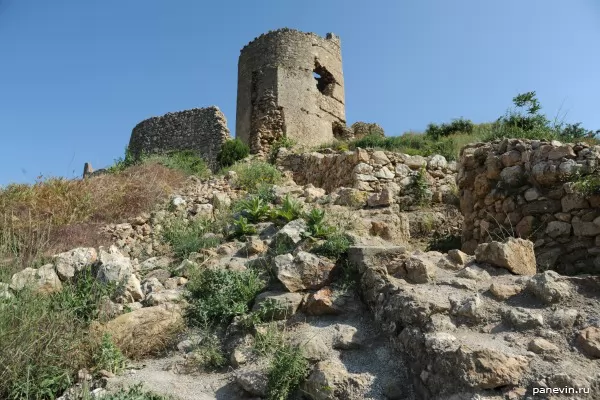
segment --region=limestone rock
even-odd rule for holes
[[[149,306],[155,306],[170,303],[174,303],[180,301],[180,292],[176,290],[164,290],[157,292],[151,292],[146,298],[144,303]]]
[[[536,271],[536,262],[533,243],[528,240],[509,238],[506,243],[496,242],[486,243],[478,245],[475,252],[477,262],[485,262],[495,266],[504,268],[518,275],[535,275]]]
[[[169,267],[173,260],[171,258],[163,256],[164,257],[152,257],[147,259],[140,264],[140,271],[150,271],[156,269],[165,269]]]
[[[180,330],[184,326],[183,321],[182,312],[179,307],[163,305],[143,308],[127,313],[123,314],[107,323],[103,326],[94,326],[91,330],[98,330],[100,333],[105,332],[110,334],[113,341],[126,355],[133,354],[139,356],[152,354],[161,349],[166,339]],[[143,343],[140,343],[140,338],[144,338]]]
[[[577,337],[577,343],[581,349],[588,357],[595,358],[600,358],[600,328],[596,327],[589,327],[581,331],[580,331]]]
[[[304,192],[304,198],[305,196],[307,202],[311,203],[316,201],[324,196],[325,196],[326,192],[324,189],[315,187],[311,184],[310,184],[305,187]]]
[[[130,294],[134,301],[138,301],[143,299],[144,297],[144,292],[142,291],[140,282],[136,275],[132,274],[127,281],[125,288],[126,291]]]
[[[9,284],[8,284],[1,282],[0,283],[0,301],[5,299],[9,299],[13,298],[13,294],[11,293]]]
[[[501,300],[505,300],[513,296],[519,294],[523,290],[522,286],[514,284],[510,284],[492,283],[489,289],[491,293],[496,299]]]
[[[388,189],[384,189],[379,192],[373,194],[368,198],[367,203],[370,207],[386,207],[391,205],[392,201],[392,195]]]
[[[524,330],[528,329],[532,329],[543,326],[543,319],[542,315],[533,313],[525,309],[516,307],[518,308],[508,308],[503,311],[504,317],[513,327]]]
[[[69,251],[58,254],[53,257],[56,271],[58,275],[63,281],[72,278],[75,274],[83,269],[83,268],[92,266],[96,261],[98,256],[96,250],[93,248],[86,248],[80,247]]]
[[[296,246],[302,239],[302,234],[307,231],[307,226],[306,222],[302,219],[298,219],[288,223],[282,228],[279,231],[273,238],[273,245],[282,246],[288,248],[292,248]]]
[[[520,381],[528,366],[529,362],[527,357],[508,354],[488,348],[472,350],[464,346],[458,349],[457,354],[457,369],[465,372],[462,378],[470,387],[478,389],[491,389],[509,385],[515,385]]]
[[[223,209],[228,209],[231,205],[231,198],[225,193],[219,192],[217,192],[213,194],[212,200],[212,204],[214,208],[214,209],[218,210]]]
[[[268,382],[268,378],[266,373],[262,371],[256,370],[249,370],[247,371],[238,371],[235,375],[235,380],[238,385],[245,391],[249,394],[253,396],[266,397],[267,393]]]
[[[339,308],[335,306],[333,301],[332,294],[333,296],[332,290],[328,287],[324,287],[316,292],[309,295],[307,299],[306,303],[303,307],[304,313],[308,315],[335,315],[340,313]]]
[[[319,361],[328,359],[332,350],[324,343],[322,336],[318,334],[314,331],[309,329],[303,329],[295,332],[290,339],[292,345],[298,346],[302,349],[304,358],[310,361]]]
[[[31,268],[26,268],[21,271],[16,273],[12,276],[10,288],[15,291],[19,291],[27,287],[37,293],[49,294],[62,291],[62,286],[61,281],[56,273],[52,264],[47,264],[37,269]]]
[[[280,256],[276,257],[275,262],[277,277],[289,291],[294,292],[308,289],[315,290],[320,288],[327,284],[330,279],[330,274],[336,264],[309,253],[300,250],[292,262],[288,262]]]
[[[407,279],[412,282],[420,284],[427,283],[431,281],[435,278],[436,272],[436,267],[434,263],[427,258],[421,255],[414,255],[407,259],[405,263],[405,267],[407,274]]]
[[[561,281],[560,276],[556,271],[546,271],[536,275],[529,280],[527,285],[527,289],[543,302],[547,304],[554,303],[570,297],[572,294],[571,286],[567,282]]]
[[[559,351],[559,347],[550,342],[542,338],[535,338],[529,342],[528,349],[533,352],[537,354],[553,353]]]
[[[352,400],[356,400],[363,399],[367,383],[368,383],[365,377],[349,374],[345,367],[340,361],[328,360],[317,363],[308,378],[301,386],[301,390],[315,400],[343,399]]]
[[[265,253],[268,249],[263,240],[261,240],[257,238],[251,237],[247,242],[243,249],[243,252],[249,256]]]
[[[290,317],[296,313],[302,302],[304,297],[301,293],[275,292],[263,292],[257,296],[253,307],[253,311],[257,311],[261,309],[262,305],[266,302],[275,302],[277,305],[276,309],[268,311],[270,312],[263,316],[268,320],[283,320]]]
[[[579,312],[574,309],[556,309],[550,317],[549,323],[552,328],[557,329],[569,329],[573,327],[577,321],[580,316]]]
[[[99,263],[97,279],[105,283],[115,283],[126,282],[133,272],[133,267],[130,258],[123,256],[115,246],[110,246],[108,253],[103,249],[100,250],[99,259]]]
[[[356,327],[345,325],[339,324],[335,326],[336,333],[333,339],[333,348],[338,349],[347,350],[359,348],[362,344],[362,340],[358,336]]]

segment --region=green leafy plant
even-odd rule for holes
[[[210,220],[199,218],[190,221],[180,218],[172,221],[166,226],[163,235],[164,240],[169,243],[174,254],[180,258],[187,258],[192,252],[196,252],[202,249],[214,247],[218,245],[221,241],[218,236],[207,235],[217,229]]]
[[[276,220],[282,220],[287,223],[297,219],[302,216],[302,207],[301,203],[297,201],[292,199],[288,194],[284,199],[281,205],[273,211],[272,218]]]
[[[239,139],[235,139],[233,140],[229,140],[224,143],[217,157],[217,161],[222,168],[228,167],[234,165],[238,161],[242,160],[248,156],[250,152],[249,147]]]
[[[574,183],[574,187],[576,191],[586,196],[600,195],[600,176],[597,172],[592,174],[586,175],[580,175],[575,179]]]
[[[313,249],[314,253],[326,256],[332,258],[337,259],[347,252],[349,247],[352,243],[350,238],[344,234],[339,232],[332,233],[334,234],[329,235],[325,242],[318,246]]]
[[[194,274],[186,286],[187,291],[185,296],[189,304],[186,315],[190,325],[203,327],[216,325],[227,324],[235,316],[247,313],[249,304],[262,289],[264,285],[257,272],[251,269],[243,271],[219,270],[205,269]]]
[[[269,216],[271,212],[269,205],[265,203],[261,197],[255,195],[239,203],[238,207],[240,208],[243,215],[246,216],[251,223],[255,223],[266,220]]]
[[[226,365],[227,361],[224,355],[221,342],[218,336],[214,332],[207,330],[197,346],[192,351],[188,359],[194,364],[201,369],[210,371],[219,369]]]
[[[121,372],[126,366],[126,359],[118,348],[114,344],[109,334],[105,333],[102,337],[100,346],[94,360],[97,369],[102,370],[106,370],[112,373],[117,374]]]
[[[308,232],[308,236],[316,238],[324,239],[328,237],[335,232],[335,228],[334,228],[324,223],[325,213],[326,211],[314,208],[308,213],[304,214],[304,218],[307,222]]]
[[[246,217],[240,216],[233,223],[233,230],[232,237],[241,237],[255,234],[257,233],[256,228],[250,223]]]
[[[267,398],[270,400],[284,400],[288,399],[290,395],[306,377],[309,366],[307,361],[304,357],[300,348],[292,345],[287,344],[277,349],[270,364],[268,372],[268,383]]]
[[[429,190],[429,184],[426,177],[426,171],[423,166],[413,177],[413,179],[409,187],[413,196],[415,204],[422,206],[426,205],[430,201]]]
[[[247,162],[237,163],[230,168],[236,173],[233,183],[242,189],[255,194],[257,190],[264,185],[268,185],[277,184],[281,179],[281,173],[272,165],[266,162],[258,161],[251,162]]]
[[[117,173],[121,172],[130,167],[136,164],[137,162],[133,155],[128,146],[124,150],[124,156],[114,160],[114,164],[106,169],[110,173]]]
[[[275,353],[285,345],[285,335],[279,328],[278,324],[275,322],[269,322],[271,323],[260,325],[262,326],[256,328],[256,332],[254,338],[253,350],[258,354],[262,356],[269,356]]]

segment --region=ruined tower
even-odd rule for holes
[[[345,122],[344,87],[340,38],[332,34],[327,34],[325,38],[312,33],[306,33],[285,28],[264,34],[252,41],[241,50],[238,66],[238,83],[236,129],[236,137],[249,145],[253,154],[267,151],[272,143],[285,135],[300,145],[313,146],[330,142],[334,139],[334,127]]]

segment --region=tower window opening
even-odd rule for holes
[[[316,85],[320,93],[327,96],[332,96],[335,83],[335,79],[331,73],[324,67],[315,60],[315,66],[313,72],[313,76],[317,82]]]

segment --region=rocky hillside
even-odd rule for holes
[[[190,176],[152,209],[97,227],[108,246],[78,247],[46,259],[42,265],[21,269],[0,284],[0,332],[3,336],[0,393],[3,398],[120,399],[443,399],[600,398],[600,279],[596,276],[562,276],[553,271],[538,272],[533,242],[515,238],[478,245],[473,256],[462,253],[452,239],[461,233],[462,221],[447,175],[455,171],[441,156],[414,157],[356,150],[358,181],[370,183],[369,190],[352,187],[317,187],[318,182],[295,184],[298,173],[255,160],[240,162],[223,175],[201,178]],[[49,335],[40,337],[29,333],[44,326]],[[36,349],[41,365],[35,365],[30,349]],[[381,154],[393,162],[393,168],[382,165]],[[62,338],[57,348],[51,347],[53,337]],[[21,354],[9,361],[11,350]],[[559,390],[578,391],[563,396]]]

